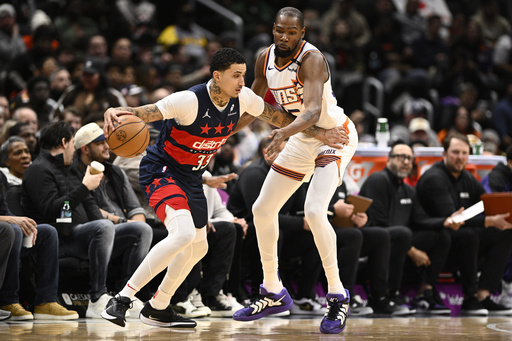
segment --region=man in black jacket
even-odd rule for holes
[[[431,218],[426,215],[418,201],[414,188],[404,183],[403,179],[409,175],[412,169],[414,158],[413,150],[407,145],[399,142],[392,147],[389,153],[385,169],[370,175],[361,188],[360,194],[374,200],[367,212],[369,218],[367,226],[379,226],[389,233],[391,244],[391,249],[389,263],[389,276],[390,298],[401,305],[403,301],[397,293],[401,286],[404,268],[406,260],[410,259],[420,272],[421,281],[417,296],[413,302],[413,307],[422,312],[430,314],[449,314],[450,310],[445,306],[435,291],[438,273],[442,270],[449,250],[450,240],[447,230],[451,228],[455,229],[461,226],[449,219],[448,215],[437,218]]]
[[[490,299],[490,292],[498,291],[507,260],[512,248],[512,224],[506,221],[508,214],[501,214],[492,216],[481,214],[466,221],[463,227],[457,230],[448,230],[451,237],[451,254],[449,259],[455,259],[461,274],[461,279],[465,298],[461,308],[462,313],[473,315],[512,315],[512,310],[495,303]],[[419,199],[424,209],[430,216],[441,217],[446,217],[462,207],[466,209],[476,203],[480,201],[480,196],[485,193],[484,187],[470,172],[465,169],[470,151],[470,144],[467,136],[459,133],[454,133],[446,138],[443,143],[444,151],[442,161],[436,163],[422,175],[416,186]],[[483,261],[480,278],[477,277],[478,263],[479,256]]]
[[[486,192],[508,192],[512,191],[512,145],[506,149],[506,158],[507,162],[506,164],[498,163],[484,179],[481,180]]]
[[[498,163],[482,181],[486,192],[508,192],[512,191],[512,146],[509,146],[506,151],[506,158],[507,162],[506,164]],[[506,268],[503,277],[501,294],[498,302],[505,307],[512,308],[512,252],[508,258]]]
[[[75,311],[69,310],[57,303],[57,295],[59,271],[58,264],[59,243],[57,233],[53,226],[46,224],[36,225],[35,220],[22,216],[15,216],[9,209],[6,197],[7,187],[7,180],[3,173],[0,176],[0,230],[7,228],[11,231],[13,240],[9,238],[9,232],[4,230],[0,238],[0,265],[0,295],[0,320],[4,319],[6,313],[12,315],[11,320],[18,321],[37,319],[58,320],[65,320],[78,319],[78,315]],[[34,304],[34,314],[26,310],[20,303],[19,291],[20,287],[20,257],[31,255],[36,256],[35,271],[36,278],[35,287],[35,302],[29,302]],[[22,240],[29,235],[31,247],[22,246]]]
[[[99,318],[101,312],[110,298],[106,286],[107,268],[113,248],[115,231],[113,222],[103,218],[102,214],[90,192],[99,186],[103,173],[91,175],[88,168],[83,179],[77,169],[71,165],[74,153],[74,130],[68,123],[60,121],[52,124],[44,128],[41,133],[41,153],[28,168],[24,175],[24,180],[22,184],[21,203],[25,213],[39,224],[46,223],[55,225],[59,233],[60,243],[60,255],[88,259],[90,263],[90,300],[86,313],[86,317]],[[55,223],[61,216],[61,210],[67,200],[72,210],[72,222]]]
[[[145,213],[126,175],[123,170],[109,162],[110,156],[109,148],[102,130],[98,124],[93,122],[83,126],[76,132],[74,139],[74,145],[76,149],[76,156],[73,164],[84,177],[88,165],[95,161],[104,165],[104,176],[100,184],[92,193],[105,219],[111,220],[115,225],[115,239],[111,259],[122,257],[121,275],[116,284],[116,291],[121,290],[124,285],[148,253],[152,239],[152,228],[145,220]],[[136,299],[130,312],[137,316],[143,305],[141,301]],[[150,298],[152,294],[148,297],[140,297],[144,300]]]

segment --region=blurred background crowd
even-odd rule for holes
[[[112,0],[108,1],[88,0],[12,0],[0,4],[0,139],[3,167],[11,167],[5,172],[11,181],[19,185],[27,167],[38,155],[41,129],[57,121],[67,121],[76,131],[92,121],[103,126],[103,113],[108,107],[125,106],[134,107],[156,102],[168,95],[209,79],[209,60],[221,47],[233,47],[242,52],[247,60],[246,86],[252,85],[255,56],[273,42],[271,29],[276,11],[285,6],[295,7],[304,12],[307,40],[322,50],[330,69],[334,92],[339,104],[357,125],[361,147],[375,144],[376,118],[387,117],[391,131],[391,142],[400,140],[412,146],[440,147],[446,135],[456,132],[468,135],[472,144],[481,141],[484,154],[501,155],[512,143],[512,2],[505,0],[276,0],[272,1],[194,0]],[[256,157],[262,158],[262,141],[272,128],[256,119],[252,124],[230,138],[209,165],[209,172],[214,175],[237,173]],[[17,157],[7,140],[14,135],[25,140],[27,148]],[[153,227],[161,225],[142,195],[140,202],[146,210],[146,221]],[[137,192],[138,167],[123,166],[132,181]],[[234,287],[229,291],[237,294],[243,273],[230,273]],[[152,141],[157,137],[159,126],[156,122],[151,128]],[[229,182],[225,193],[232,195],[235,182]],[[233,261],[239,259],[241,250],[235,251]],[[18,159],[19,172],[10,161]],[[154,228],[153,244],[159,239]],[[266,96],[266,100],[272,103],[272,96]],[[304,227],[302,217],[298,227]],[[113,162],[122,165],[123,159]]]
[[[248,59],[247,86],[252,84],[253,63],[258,52],[272,43],[271,30],[276,10],[284,6],[294,6],[305,12],[306,40],[315,45],[325,54],[331,70],[334,91],[339,103],[357,124],[362,144],[373,144],[376,118],[387,117],[390,123],[392,140],[400,139],[426,146],[438,146],[449,130],[455,130],[475,136],[483,142],[485,154],[501,154],[512,141],[512,45],[511,30],[512,4],[505,0],[421,1],[417,0],[255,1],[209,0],[191,1],[133,0],[101,1],[21,1],[1,4],[0,9],[0,139],[4,140],[13,134],[10,130],[17,122],[30,122],[35,134],[49,122],[65,119],[77,129],[88,122],[100,121],[106,107],[122,105],[136,106],[154,102],[173,92],[185,89],[209,78],[209,59],[220,47],[233,47],[243,52]],[[234,138],[235,165],[240,166],[255,153],[259,139],[253,137],[251,147],[239,145],[246,134],[260,136],[270,128],[257,123]]]

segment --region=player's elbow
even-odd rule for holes
[[[308,121],[312,123],[313,125],[317,123],[318,123],[319,119],[320,119],[321,107],[317,108],[315,108],[311,111],[311,115]]]

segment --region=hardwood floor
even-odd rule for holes
[[[297,341],[302,340],[448,340],[512,340],[512,317],[417,317],[403,318],[349,318],[346,329],[340,334],[333,335],[321,334],[319,330],[320,318],[311,319],[287,318],[266,318],[250,322],[238,322],[231,319],[197,319],[198,326],[193,329],[161,328],[145,325],[137,319],[128,319],[127,327],[123,328],[101,319],[81,319],[69,322],[37,321],[29,322],[0,321],[0,340],[10,341],[25,340],[161,340],[289,340]]]

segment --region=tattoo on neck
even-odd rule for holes
[[[221,89],[220,88],[216,83],[213,79],[210,85],[210,93],[213,103],[221,107],[225,106],[228,102],[220,97],[221,93]]]

